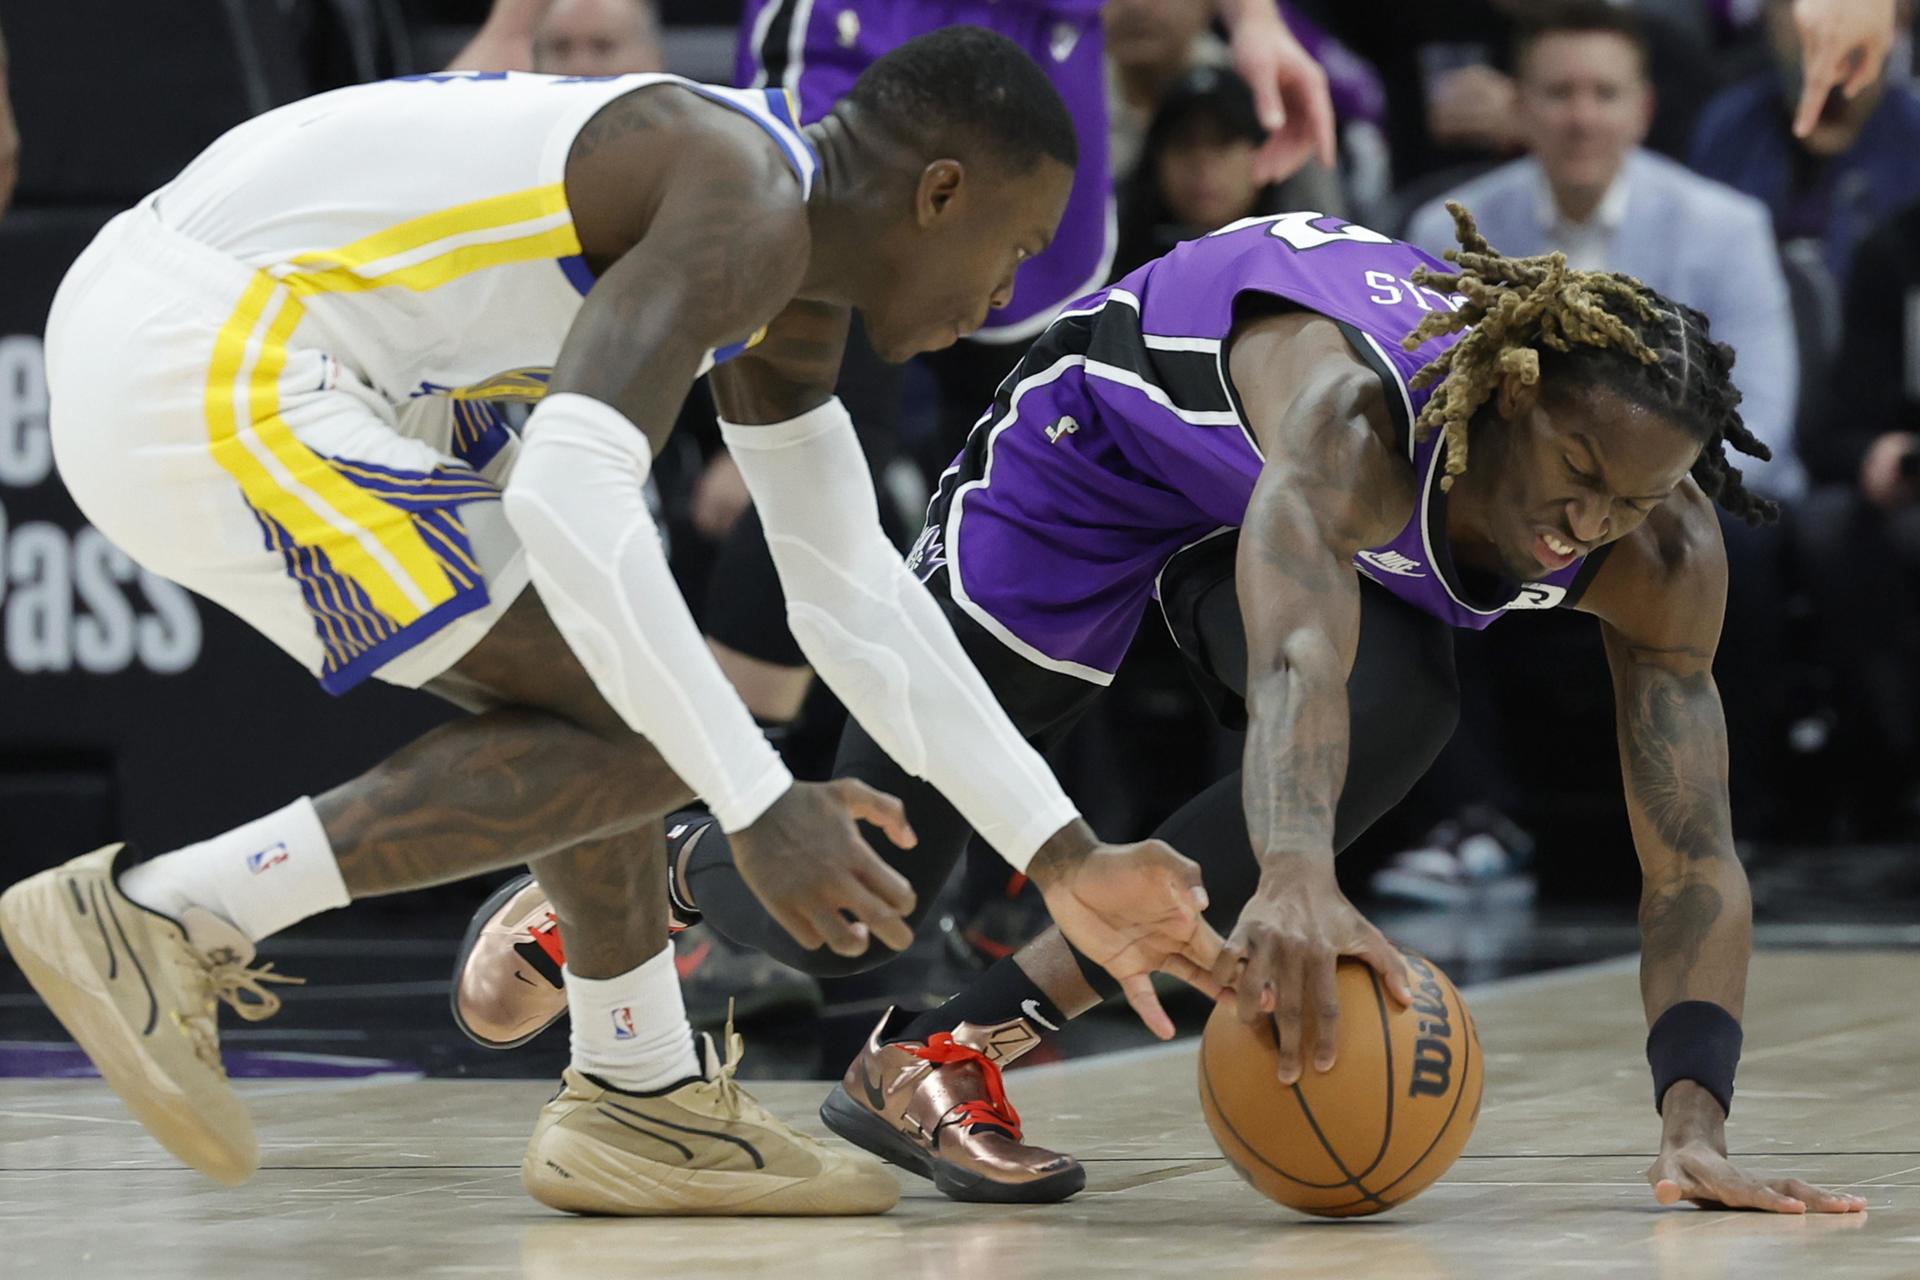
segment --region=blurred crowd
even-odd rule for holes
[[[1573,266],[1623,271],[1709,315],[1715,335],[1736,347],[1745,420],[1774,456],[1747,469],[1747,484],[1782,503],[1778,525],[1725,527],[1733,580],[1718,675],[1728,710],[1737,834],[1758,843],[1915,838],[1920,832],[1920,241],[1920,121],[1910,0],[1900,0],[1891,54],[1815,104],[1810,130],[1796,134],[1803,40],[1791,0],[1281,0],[1277,12],[1326,83],[1290,77],[1235,30],[1235,17],[1262,0],[1107,0],[1101,11],[1114,222],[1103,280],[1236,219],[1304,208],[1353,219],[1441,254],[1453,241],[1447,201],[1464,203],[1505,254],[1565,253]],[[1363,861],[1377,893],[1427,902],[1530,896],[1532,847],[1569,848],[1617,798],[1605,670],[1591,624],[1540,616],[1460,638],[1467,709],[1456,743]],[[776,6],[611,0],[382,0],[258,0],[282,21],[273,48],[305,90],[445,66],[596,75],[668,69],[708,80],[740,75],[749,28]],[[838,712],[782,637],[777,589],[746,494],[697,387],[672,448],[655,469],[676,572],[747,701],[804,774],[825,773]],[[1209,723],[1168,646],[1143,639],[1115,691],[1059,751],[1061,775],[1108,838],[1135,838],[1229,764],[1239,745]],[[891,368],[856,348],[841,392],[857,419],[903,546],[917,532],[924,497],[1023,346],[1017,334]],[[1015,944],[1026,925],[998,860],[983,859],[956,908],[956,936],[985,955]],[[7,47],[0,43],[0,211],[13,191],[19,153],[61,140],[17,135],[6,101]],[[23,8],[3,7],[16,73],[40,52],[21,43]],[[1282,112],[1299,147],[1279,161],[1268,135]],[[1056,0],[999,0],[1041,11],[1088,9]]]

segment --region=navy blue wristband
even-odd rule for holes
[[[1679,1080],[1693,1080],[1709,1092],[1729,1114],[1743,1036],[1740,1024],[1725,1008],[1707,1001],[1684,1001],[1669,1008],[1657,1019],[1648,1036],[1646,1054],[1654,1076],[1656,1112],[1660,1112],[1668,1089]]]

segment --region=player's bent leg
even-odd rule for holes
[[[549,712],[503,706],[436,730],[352,784],[134,868],[120,850],[103,850],[31,878],[0,898],[0,929],[17,961],[53,1011],[154,1135],[189,1164],[224,1182],[244,1181],[258,1163],[252,1125],[222,1071],[214,1010],[222,999],[248,1018],[266,1017],[279,1006],[252,963],[253,943],[306,916],[356,897],[435,883],[555,851],[580,838],[634,827],[685,797],[685,790],[650,750],[612,741]],[[547,701],[571,713],[570,688],[549,666]],[[564,790],[563,803],[549,812],[530,802],[544,785]],[[491,682],[500,699],[541,693]],[[624,936],[616,946],[643,953],[644,943]],[[586,921],[581,934],[592,943],[594,923]]]
[[[641,782],[641,821],[595,823],[596,831],[530,861],[564,938],[564,1003],[570,1015],[571,1061],[560,1092],[543,1110],[523,1163],[523,1183],[540,1202],[567,1211],[635,1215],[703,1213],[868,1214],[886,1211],[898,1198],[898,1186],[879,1164],[861,1155],[821,1147],[773,1117],[739,1087],[732,1076],[741,1045],[728,1027],[729,1062],[698,1061],[670,943],[666,864],[658,806],[669,797],[684,802],[678,779],[657,792]],[[512,618],[455,669],[463,695],[519,700],[537,695],[619,750],[658,755],[613,716],[576,662],[550,663],[551,625],[541,613],[523,622]],[[526,688],[521,672],[542,669],[538,691]],[[627,783],[601,774],[594,784],[615,791]]]

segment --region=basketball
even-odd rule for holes
[[[1453,1164],[1473,1131],[1482,1098],[1483,1056],[1469,1010],[1446,975],[1422,956],[1403,951],[1415,999],[1406,1009],[1396,1007],[1374,969],[1357,960],[1341,960],[1337,976],[1341,1012],[1335,1067],[1323,1074],[1308,1066],[1295,1086],[1278,1082],[1276,1033],[1270,1019],[1246,1024],[1231,1005],[1216,1007],[1205,1030],[1199,1060],[1199,1087],[1205,1118],[1221,1151],[1244,1180],[1274,1201],[1303,1212],[1336,1218],[1380,1213],[1418,1195]]]

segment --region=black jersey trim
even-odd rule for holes
[[[803,6],[803,0],[773,0],[774,10],[754,51],[754,58],[760,69],[760,86],[783,86],[790,59],[789,51],[797,12]]]
[[[1382,382],[1388,409],[1395,426],[1395,447],[1405,451],[1410,458],[1414,450],[1413,420],[1410,410],[1411,388],[1407,386],[1396,369],[1386,361],[1372,339],[1356,326],[1346,321],[1334,319],[1335,323],[1356,354]]]
[[[1139,299],[1127,291],[1115,289],[1096,312],[1078,318],[1090,321],[1091,339],[1085,353],[1089,361],[1116,368],[1161,389],[1177,414],[1233,414],[1234,423],[1192,424],[1200,427],[1240,425],[1240,411],[1221,380],[1218,364],[1223,341],[1211,338],[1145,334]]]
[[[1024,382],[1068,356],[1087,357],[1098,312],[1067,314],[1055,319],[1036,339],[996,389],[993,401],[969,431],[959,454],[940,478],[928,503],[926,526],[944,530],[950,513],[952,498],[962,485],[984,477],[993,427],[1008,415],[1016,389]]]
[[[1588,554],[1574,578],[1567,586],[1565,596],[1554,606],[1558,608],[1574,608],[1583,597],[1600,569],[1618,544],[1617,541],[1604,544]]]
[[[1005,418],[1012,405],[1012,396],[1021,383],[1067,357],[1079,357],[1090,366],[1087,377],[1112,381],[1101,366],[1159,390],[1176,415],[1200,414],[1231,415],[1232,423],[1189,423],[1193,430],[1237,429],[1251,439],[1241,407],[1221,374],[1221,341],[1144,334],[1139,321],[1138,300],[1128,293],[1109,295],[1097,308],[1060,315],[1039,335],[997,389],[991,406],[976,420],[956,461],[941,477],[928,508],[928,525],[944,525],[952,495],[961,485],[983,476],[992,426]],[[1197,344],[1189,349],[1153,344],[1157,342]]]
[[[1455,562],[1446,524],[1447,492],[1441,487],[1446,449],[1445,439],[1437,442],[1430,454],[1426,475],[1418,477],[1424,488],[1418,514],[1422,521],[1423,545],[1436,576],[1455,603],[1480,616],[1497,617],[1509,608],[1526,584],[1505,575],[1480,575],[1494,585],[1492,595],[1473,590]]]

